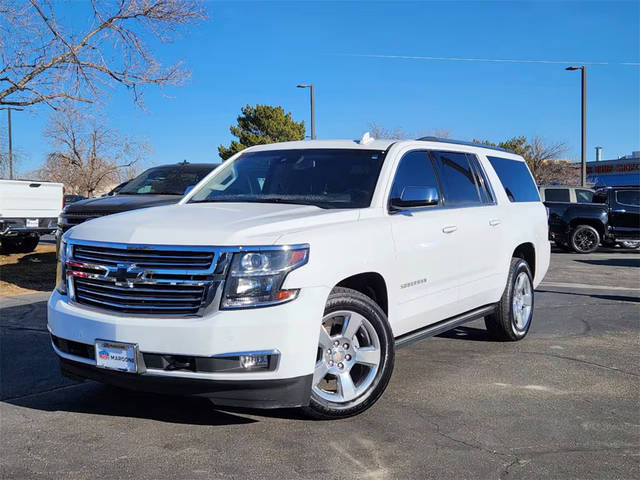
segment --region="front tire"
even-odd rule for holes
[[[534,305],[534,294],[531,270],[527,262],[521,258],[512,258],[506,287],[502,297],[498,304],[494,313],[485,318],[485,325],[491,336],[500,341],[519,341],[526,336],[530,328]]]
[[[320,328],[319,341],[309,406],[302,409],[307,415],[317,419],[333,419],[344,418],[358,414],[372,406],[384,392],[392,374],[394,362],[394,338],[385,313],[373,300],[361,293],[351,289],[337,287],[331,293],[328,299]]]
[[[570,233],[570,245],[574,252],[584,254],[591,253],[597,250],[600,243],[600,236],[597,230],[593,227],[589,225],[579,225]]]

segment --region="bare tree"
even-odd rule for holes
[[[135,168],[148,152],[148,144],[127,138],[95,121],[88,121],[76,112],[66,111],[53,116],[46,132],[56,150],[48,155],[44,165],[34,174],[44,180],[64,183],[68,192],[92,196],[105,189],[135,175]]]
[[[414,134],[406,131],[401,127],[395,127],[391,129],[382,126],[372,121],[369,125],[369,131],[374,138],[381,139],[386,139],[399,140],[404,139],[419,138],[423,136],[433,136],[441,138],[449,138],[451,137],[449,129],[443,128],[438,128],[419,132]]]
[[[188,75],[180,63],[164,67],[155,58],[145,39],[152,36],[166,43],[174,38],[180,28],[206,18],[201,0],[97,0],[77,4],[79,8],[91,8],[93,19],[84,31],[71,31],[57,19],[54,4],[49,0],[1,0],[0,9],[0,105],[24,106],[44,103],[55,109],[64,101],[93,103],[100,98],[105,85],[120,84],[130,89],[136,102],[141,103],[140,87],[146,84],[171,85],[181,84]]]
[[[569,162],[561,158],[567,151],[566,143],[562,142],[557,142],[549,143],[539,136],[534,136],[528,145],[528,149],[524,156],[531,171],[538,184],[544,184],[554,182],[573,184],[579,179],[573,179],[574,170]]]

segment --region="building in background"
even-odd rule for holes
[[[587,182],[596,186],[617,186],[640,185],[640,151],[635,151],[631,154],[614,160],[587,162]],[[597,158],[599,158],[600,152],[597,146]]]

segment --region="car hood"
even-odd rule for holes
[[[94,198],[78,201],[68,205],[65,209],[65,213],[77,213],[98,212],[106,214],[123,212],[136,209],[154,206],[173,204],[178,202],[183,198],[179,195],[129,195],[123,194],[105,197]]]
[[[217,246],[272,245],[284,234],[304,229],[357,220],[359,216],[359,210],[329,210],[311,206],[283,204],[251,203],[203,203],[195,204],[173,205],[134,211],[99,218],[76,226],[69,231],[68,238],[78,240],[165,245],[208,245]]]

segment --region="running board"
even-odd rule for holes
[[[401,335],[395,339],[395,344],[396,348],[404,347],[422,339],[440,334],[455,328],[459,326],[490,314],[495,311],[496,305],[494,304],[472,310],[463,314],[432,324],[420,329]]]

